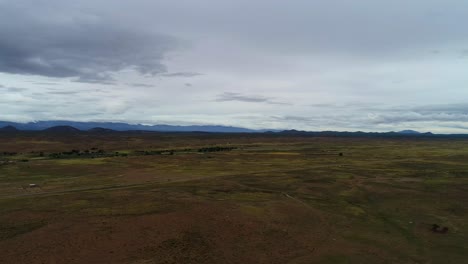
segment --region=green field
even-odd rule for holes
[[[19,133],[15,135],[0,135],[0,263],[446,263],[468,263],[468,140],[403,138],[391,139],[307,137],[274,134],[130,133],[55,135],[40,133]],[[434,224],[441,227],[433,231]]]

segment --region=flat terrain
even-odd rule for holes
[[[35,132],[0,134],[0,263],[126,263],[139,264],[162,263],[455,263],[468,263],[468,141],[444,139],[406,139],[334,138],[260,134],[146,133],[100,133],[56,134]]]

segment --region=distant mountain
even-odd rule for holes
[[[412,137],[431,138],[468,138],[468,134],[434,134],[430,132],[422,133],[416,131],[390,132],[365,132],[359,131],[355,132],[339,131],[306,131],[290,130],[280,131],[281,134],[294,135],[304,136],[321,137],[351,137],[374,138],[400,138],[407,137],[414,138]]]
[[[213,126],[209,125],[205,126],[201,125],[185,126],[159,125],[151,125],[133,124],[109,122],[86,122],[64,121],[41,121],[25,123],[20,123],[0,121],[0,127],[7,126],[13,126],[21,130],[42,130],[58,126],[70,126],[85,131],[96,128],[109,129],[116,131],[132,131],[136,130],[147,131],[174,132],[209,132],[232,133],[247,133],[264,132],[267,130],[255,130],[237,127],[227,126]]]
[[[41,121],[25,123],[20,123],[4,121],[0,121],[0,131],[41,131],[61,133],[76,133],[80,131],[94,133],[108,133],[121,131],[176,132],[197,132],[220,133],[254,133],[277,134],[284,134],[297,136],[318,137],[349,137],[378,138],[400,138],[404,137],[440,138],[468,138],[468,134],[433,134],[430,132],[422,133],[412,130],[405,130],[397,132],[366,132],[358,131],[354,132],[340,131],[316,131],[286,130],[282,131],[265,129],[261,130],[256,130],[238,127],[226,126],[204,126],[200,125],[186,126],[160,125],[151,125],[133,124],[114,122],[86,122],[64,121]]]
[[[42,131],[46,132],[61,133],[75,133],[80,132],[80,130],[74,127],[70,126],[55,126],[53,127],[47,128]]]
[[[403,134],[421,134],[420,132],[413,130],[403,130],[396,133]]]
[[[3,132],[16,132],[19,130],[16,127],[9,125],[6,126],[1,128],[0,127],[0,131]]]
[[[111,129],[99,127],[94,127],[96,128],[89,129],[88,132],[101,133],[107,133],[114,132],[116,131]]]

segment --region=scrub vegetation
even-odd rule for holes
[[[466,263],[468,255],[468,140],[460,139],[311,137],[300,135],[262,134],[156,133],[49,134],[44,132],[19,132],[0,135],[0,263],[293,263]]]

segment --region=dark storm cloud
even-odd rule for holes
[[[162,61],[166,53],[177,46],[177,40],[171,36],[149,32],[141,28],[131,28],[121,24],[117,24],[99,16],[95,17],[78,13],[72,13],[67,17],[62,16],[59,8],[55,13],[48,9],[44,9],[31,3],[27,10],[20,5],[13,2],[1,1],[0,6],[0,72],[17,74],[38,75],[61,78],[66,77],[76,77],[78,82],[99,83],[112,83],[112,73],[131,68],[145,75],[153,75],[165,72],[166,68]],[[28,1],[18,1],[24,4]]]
[[[215,101],[218,102],[239,101],[239,102],[260,103],[274,104],[287,105],[287,103],[282,102],[278,102],[276,101],[272,98],[262,96],[250,95],[244,95],[239,93],[229,92],[225,92],[217,96]]]

